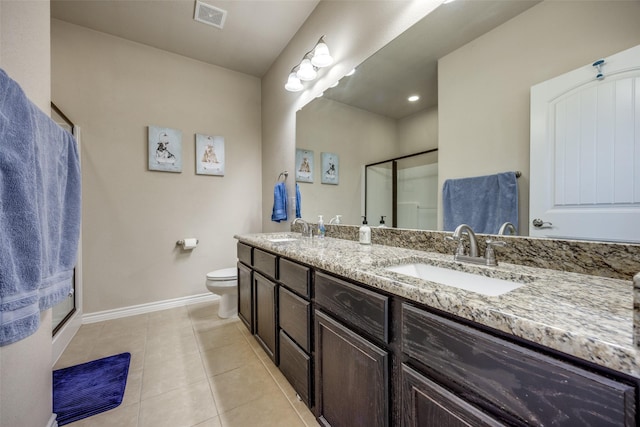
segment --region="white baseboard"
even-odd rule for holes
[[[57,419],[57,415],[54,413],[52,413],[51,416],[46,425],[46,427],[58,427]]]
[[[199,303],[219,300],[220,296],[210,293],[191,296],[149,303],[109,310],[92,313],[84,313],[82,319],[82,323],[87,324],[110,320],[142,314]]]

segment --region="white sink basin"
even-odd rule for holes
[[[489,296],[498,296],[516,289],[524,285],[523,283],[514,282],[450,269],[422,263],[414,263],[388,267],[386,270],[424,280],[444,285],[466,290]]]
[[[281,242],[286,242],[298,240],[295,238],[269,238],[271,239],[266,239],[270,242],[276,243]]]

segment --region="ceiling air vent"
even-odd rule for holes
[[[224,25],[227,13],[227,11],[221,9],[202,2],[198,0],[196,0],[196,5],[194,17],[194,20],[206,24],[222,29]]]

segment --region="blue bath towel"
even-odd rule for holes
[[[271,219],[276,222],[285,221],[287,220],[287,193],[286,186],[284,182],[278,182],[274,188],[274,200]]]
[[[76,142],[70,134],[62,129],[28,99],[18,84],[0,68],[0,346],[18,341],[34,333],[39,327],[40,311],[51,307],[66,298],[71,288],[80,230],[80,168]]]
[[[299,188],[299,186],[296,182],[295,186],[296,192],[296,218],[301,218],[301,196]]]
[[[467,178],[445,180],[443,188],[443,205],[444,231],[453,231],[460,224],[467,224],[477,233],[497,234],[501,225],[505,222],[511,222],[518,230],[518,195],[517,178],[515,172],[506,172],[497,174]]]

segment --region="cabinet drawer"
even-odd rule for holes
[[[309,268],[288,260],[280,258],[279,263],[279,279],[282,284],[301,295],[308,298],[310,295],[309,289],[310,279],[310,270]]]
[[[251,266],[252,264],[252,247],[248,245],[238,242],[237,245],[237,256],[239,261],[247,265]]]
[[[636,412],[636,392],[634,387],[593,373],[427,312],[404,303],[402,309],[402,332],[403,352],[423,364],[433,377],[464,393],[466,399],[491,410],[504,413],[518,423],[522,422],[537,425],[573,424],[600,426],[635,426]]]
[[[309,302],[299,297],[282,287],[279,287],[279,319],[280,327],[300,346],[307,352],[310,352],[310,336],[309,332],[311,311]]]
[[[253,264],[254,268],[270,278],[276,279],[276,265],[277,259],[276,255],[266,252],[256,248],[253,251]]]
[[[346,322],[368,333],[373,337],[385,343],[389,342],[388,324],[389,298],[371,291],[322,273],[315,273],[315,301],[327,310]]]
[[[311,370],[311,366],[310,357],[301,349],[297,345],[286,333],[280,330],[280,360],[279,369],[287,379],[301,398],[308,406],[312,406],[310,402]]]

